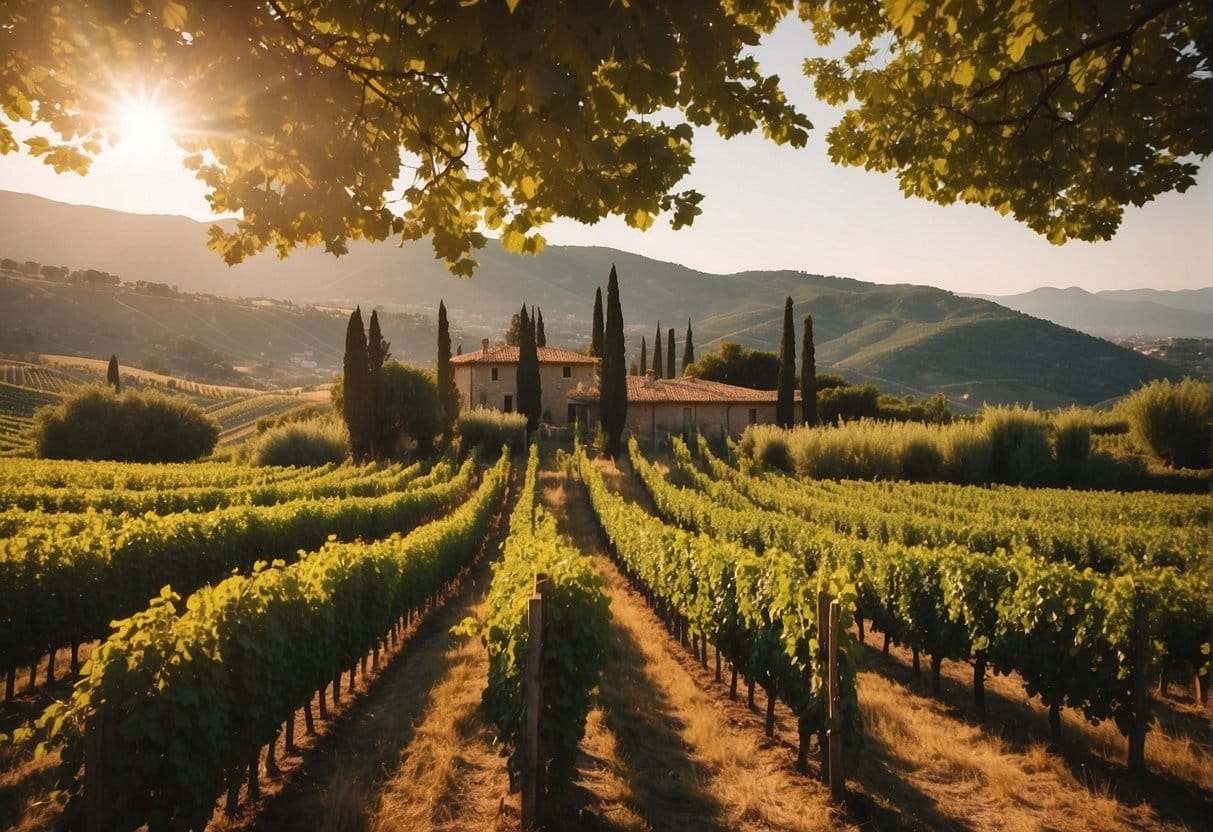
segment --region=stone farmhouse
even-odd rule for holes
[[[655,379],[651,371],[645,377],[627,376],[629,408],[625,430],[644,441],[654,442],[693,426],[700,435],[711,438],[738,437],[748,425],[775,423],[776,391],[755,390],[696,378]],[[600,419],[597,377],[599,359],[568,350],[546,347],[538,348],[543,422],[560,428],[579,422],[590,426]],[[481,350],[452,357],[451,362],[455,381],[465,408],[483,407],[512,412],[517,409],[516,377],[519,358],[518,346],[490,346],[486,338]],[[794,410],[799,417],[800,397],[797,391]]]

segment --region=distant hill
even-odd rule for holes
[[[988,302],[924,286],[890,286],[794,271],[758,271],[716,276],[606,247],[549,247],[537,258],[507,254],[494,241],[476,255],[480,265],[474,279],[451,278],[426,245],[351,244],[351,253],[339,259],[314,250],[297,251],[284,261],[264,254],[231,269],[205,248],[207,224],[178,217],[132,215],[0,191],[0,257],[110,272],[129,282],[141,280],[214,295],[272,298],[342,307],[381,305],[388,310],[415,314],[419,332],[428,331],[440,299],[445,299],[458,342],[473,350],[481,337],[502,337],[511,314],[524,302],[542,307],[549,344],[577,349],[589,341],[589,321],[595,286],[604,286],[612,263],[618,268],[629,352],[637,358],[642,334],[652,341],[657,323],[674,328],[680,351],[688,317],[692,318],[697,352],[703,353],[725,339],[772,351],[778,347],[784,296],[794,298],[797,327],[806,311],[814,316],[819,370],[835,369],[893,392],[921,395],[943,390],[960,403],[1030,401],[1041,407],[1096,402],[1122,394],[1146,379],[1180,375],[1171,365]],[[258,326],[246,310],[236,322],[223,322],[213,299],[189,323],[188,316],[176,319],[182,331],[239,360],[262,338],[275,338],[302,325],[288,316],[273,326]],[[329,346],[312,348],[337,366],[342,341],[339,316],[307,338]],[[0,332],[29,332],[36,302],[0,308]],[[120,333],[139,326],[140,314],[126,313],[112,328]],[[384,329],[398,356],[408,357],[404,338]],[[54,330],[53,320],[38,325],[45,338]],[[417,344],[433,344],[433,337],[417,335]],[[429,364],[434,348],[423,350]]]
[[[1213,337],[1213,287],[1193,290],[1167,291],[1148,289],[1107,291],[1092,293],[1076,287],[1061,289],[1046,287],[1021,294],[1009,296],[975,295],[1015,310],[1068,327],[1102,337],[1169,337],[1202,338]]]

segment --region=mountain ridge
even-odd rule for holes
[[[1098,401],[1125,393],[1144,379],[1179,376],[1172,366],[987,300],[913,284],[884,285],[794,270],[754,270],[717,275],[598,246],[551,246],[533,258],[508,254],[493,240],[477,256],[480,265],[473,279],[452,278],[422,242],[398,247],[355,242],[341,259],[316,250],[298,250],[282,261],[264,253],[230,268],[204,246],[209,224],[177,216],[128,214],[0,191],[0,214],[10,219],[0,230],[0,257],[108,271],[130,282],[142,280],[218,296],[279,298],[297,302],[351,307],[356,304],[433,317],[442,298],[453,324],[471,339],[502,337],[511,314],[524,303],[542,307],[549,343],[579,349],[587,342],[594,287],[603,285],[611,265],[618,267],[630,358],[638,357],[640,339],[672,326],[679,345],[691,318],[699,355],[728,339],[759,349],[778,349],[784,297],[793,297],[797,329],[804,314],[813,314],[819,371],[837,369],[860,378],[880,378],[891,392],[922,394],[943,390],[956,401],[1032,401],[1041,407]],[[1063,351],[1060,356],[1038,348],[1043,343]],[[0,315],[0,330],[18,324]]]

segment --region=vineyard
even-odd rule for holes
[[[905,765],[934,766],[951,751],[891,746],[889,725],[913,722],[897,709],[913,703],[919,725],[959,733],[1015,767],[1032,758],[1070,760],[1048,768],[1058,797],[1038,800],[1111,817],[1108,828],[1192,829],[1213,805],[1213,755],[1206,734],[1213,594],[1208,586],[1211,501],[1204,496],[800,479],[675,439],[671,456],[650,459],[633,441],[619,467],[591,459],[584,448],[531,450],[525,459],[444,456],[425,464],[256,468],[233,462],[156,465],[7,459],[0,471],[0,667],[6,682],[0,722],[0,818],[6,828],[275,828],[276,793],[308,774],[315,735],[354,730],[338,717],[412,667],[438,689],[455,673],[476,700],[422,702],[415,683],[404,706],[418,726],[400,735],[401,749],[367,765],[384,777],[412,756],[438,753],[418,744],[442,711],[462,707],[438,743],[473,755],[486,774],[455,788],[453,800],[497,806],[491,828],[517,829],[532,786],[545,796],[541,817],[593,816],[594,828],[986,828],[944,808],[950,801]],[[404,828],[375,805],[410,786],[359,780],[360,799],[317,807],[330,820],[352,811],[366,829]],[[470,592],[482,600],[447,650],[428,648],[427,623]],[[1021,801],[985,795],[1029,828],[1083,828],[1083,818],[1058,826]],[[983,770],[952,783],[975,800],[993,775]],[[258,406],[230,399],[218,408],[236,420],[260,418]],[[775,808],[758,809],[725,783],[732,778]],[[493,561],[491,580],[465,580],[482,555]],[[340,766],[330,781],[300,787],[324,795],[340,787]],[[698,813],[679,822],[664,806],[682,800]],[[542,596],[542,627],[529,626],[537,596]],[[821,783],[832,775],[840,785],[832,797]],[[678,733],[703,722],[707,733]]]
[[[64,398],[88,385],[104,382],[107,363],[97,360],[54,357],[64,363],[54,366],[6,360],[0,362],[0,455],[13,456],[29,455],[33,416],[38,408],[60,404]],[[314,401],[292,393],[268,393],[204,384],[162,376],[145,371],[122,368],[125,384],[150,385],[186,398],[198,406],[219,425],[221,431],[218,446],[222,448],[238,443],[257,433],[258,422],[301,408]]]

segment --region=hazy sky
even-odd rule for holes
[[[589,227],[566,221],[540,229],[550,244],[597,245],[613,247],[715,273],[785,268],[883,283],[921,283],[961,292],[1013,294],[1041,286],[1078,286],[1091,290],[1151,287],[1169,289],[1196,288],[1213,284],[1213,177],[1206,162],[1195,187],[1184,194],[1167,194],[1142,209],[1129,208],[1117,237],[1105,243],[1072,242],[1058,248],[1011,219],[987,209],[960,204],[944,207],[902,197],[894,177],[834,166],[828,161],[824,136],[839,114],[817,102],[799,69],[802,58],[817,47],[799,21],[787,21],[760,49],[764,70],[778,72],[790,99],[807,113],[816,125],[806,149],[779,148],[756,136],[723,141],[711,131],[697,131],[695,168],[683,185],[704,192],[703,213],[690,228],[674,232],[660,219],[643,234],[615,220]],[[210,218],[201,187],[182,166],[172,146],[129,142],[96,161],[89,176],[59,175],[23,153],[0,156],[0,188],[133,212],[179,214],[201,219]]]

